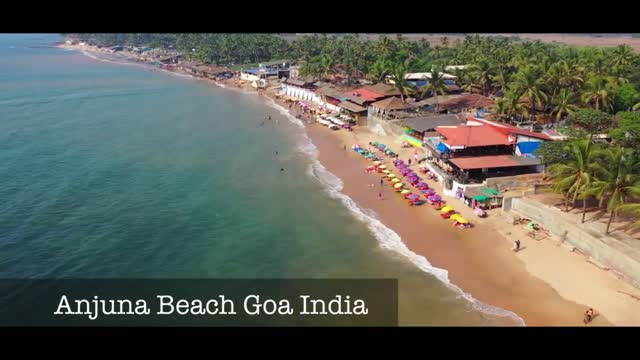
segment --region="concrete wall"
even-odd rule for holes
[[[504,211],[513,211],[540,224],[559,240],[568,243],[597,262],[620,274],[624,278],[636,286],[640,287],[640,243],[634,239],[627,241],[617,239],[604,235],[600,229],[596,229],[594,224],[577,222],[557,209],[529,199],[513,197],[504,199],[503,206]]]
[[[392,121],[388,120],[376,116],[372,116],[370,112],[367,118],[367,125],[371,131],[377,134],[383,135],[387,135],[399,137],[404,137],[404,127],[393,123]]]
[[[505,177],[488,178],[484,181],[488,187],[492,187],[501,190],[508,189],[521,188],[525,188],[534,187],[535,184],[542,182],[544,174],[540,173],[530,174]]]

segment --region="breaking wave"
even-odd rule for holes
[[[317,158],[317,149],[308,136],[303,136],[300,145],[300,150],[312,156],[312,162],[308,168],[307,174],[316,179],[324,186],[326,192],[333,198],[341,201],[346,208],[351,212],[356,219],[366,224],[380,244],[383,249],[389,250],[405,257],[422,271],[432,275],[471,304],[472,308],[488,315],[511,319],[521,326],[525,326],[525,321],[513,312],[483,303],[477,300],[449,280],[447,270],[435,267],[424,257],[411,251],[402,241],[401,237],[394,231],[383,224],[374,213],[366,211],[358,206],[354,200],[342,192],[343,186],[342,180],[323,166]]]

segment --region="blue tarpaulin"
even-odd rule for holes
[[[519,149],[519,151],[523,154],[533,154],[539,147],[541,143],[542,142],[521,142],[517,145]]]
[[[440,152],[448,152],[449,150],[443,143],[439,143],[436,147],[436,150]]]

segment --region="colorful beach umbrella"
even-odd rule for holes
[[[395,178],[391,180],[392,182],[397,183],[401,181],[400,179]]]
[[[373,163],[374,165],[378,165],[381,164],[381,161],[374,161]],[[383,164],[382,166],[384,166]]]
[[[396,176],[394,174],[390,173],[390,174],[386,176],[389,178],[395,178]]]
[[[388,174],[392,173],[388,170],[383,170],[382,173]]]
[[[380,166],[377,167],[383,169],[384,169],[388,168],[384,165],[380,165]]]
[[[454,214],[452,215],[451,215],[450,219],[457,221],[459,221],[457,220],[463,217],[459,214]]]
[[[454,209],[450,206],[448,205],[444,207],[441,210],[442,213],[446,213],[453,210]]]
[[[410,193],[410,190],[404,189],[406,190],[402,190],[400,193],[403,195]]]
[[[465,218],[461,216],[456,219],[457,223],[466,224],[470,222]]]
[[[394,186],[394,188],[398,189],[399,188],[403,187],[403,184],[401,183],[396,183]]]

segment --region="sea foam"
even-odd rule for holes
[[[344,184],[340,178],[328,170],[318,159],[318,150],[305,131],[299,138],[298,147],[299,151],[309,156],[311,162],[307,169],[307,175],[319,181],[329,196],[340,201],[352,214],[357,220],[366,224],[382,248],[396,253],[404,257],[421,270],[433,276],[458,294],[458,298],[462,298],[468,301],[473,309],[485,314],[497,317],[509,318],[518,325],[525,326],[525,321],[513,312],[480,302],[453,283],[449,279],[447,270],[435,267],[424,257],[410,250],[404,243],[399,235],[380,221],[374,212],[363,209],[350,197],[342,192]],[[270,98],[266,104],[277,109],[294,124],[304,127],[303,123],[284,108]]]
[[[353,215],[356,219],[366,224],[383,249],[389,250],[405,257],[413,264],[423,271],[433,276],[470,303],[473,308],[483,313],[499,317],[509,318],[524,327],[524,320],[512,312],[480,302],[454,284],[450,282],[447,270],[435,267],[424,257],[413,252],[403,243],[400,236],[394,231],[383,224],[372,211],[367,211],[359,207],[355,201],[342,192],[343,186],[342,180],[323,166],[318,159],[318,149],[304,131],[297,149],[310,157],[311,162],[307,170],[307,175],[318,180],[323,186],[325,190],[331,197],[340,201]],[[278,104],[272,98],[265,98],[267,105],[277,110],[288,120],[300,128],[304,128],[304,123],[295,117],[285,108]],[[88,52],[82,50],[83,54],[96,60],[125,65],[141,65],[130,62],[121,62],[99,58]],[[255,93],[229,87],[219,83],[214,84],[229,90],[236,90],[246,95]],[[162,71],[178,76],[195,78],[189,75],[185,75],[169,71]]]

